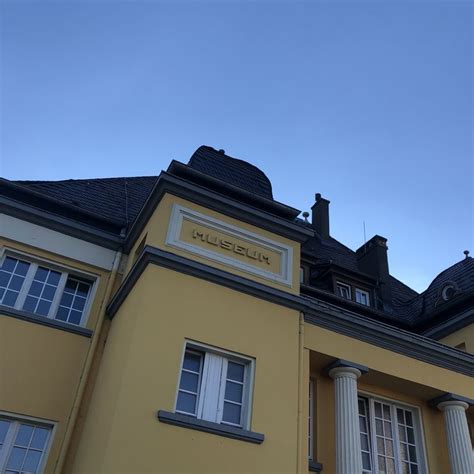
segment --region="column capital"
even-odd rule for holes
[[[324,368],[324,372],[332,378],[335,375],[343,373],[345,368],[348,374],[353,374],[357,378],[369,371],[368,367],[342,359],[337,359]]]
[[[455,406],[461,407],[465,409],[474,404],[474,400],[467,397],[465,397],[451,393],[446,393],[442,395],[434,398],[429,401],[429,405],[437,408],[443,411],[450,406],[454,407]]]

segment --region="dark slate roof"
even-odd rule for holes
[[[157,180],[157,176],[146,176],[144,177],[129,177],[105,178],[53,181],[13,181],[14,183],[52,198],[61,203],[73,206],[87,212],[91,213],[125,227],[135,219]]]
[[[188,163],[191,168],[255,194],[267,199],[273,200],[272,187],[270,181],[264,173],[258,168],[245,161],[228,156],[223,151],[218,151],[211,147],[207,146],[200,146],[194,153]]]

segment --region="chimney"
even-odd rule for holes
[[[322,198],[320,193],[315,194],[315,204],[311,207],[312,213],[312,226],[318,233],[321,237],[326,239],[329,238],[329,205],[330,201],[326,199]]]
[[[387,239],[378,235],[376,235],[367,242],[356,251],[356,255],[360,271],[364,272],[377,279],[379,284],[379,294],[385,306],[391,306],[392,302],[392,296],[389,275]]]

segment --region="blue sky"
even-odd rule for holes
[[[331,201],[331,234],[354,250],[364,242],[363,221],[369,238],[376,233],[388,238],[391,273],[420,291],[441,271],[463,257],[462,251],[469,248],[474,255],[473,82],[473,3],[449,1],[256,2],[60,1],[1,1],[1,98],[0,175],[9,179],[58,179],[158,174],[173,159],[186,162],[198,145],[207,144],[259,166],[272,180],[275,198],[303,210],[310,210],[316,191]]]

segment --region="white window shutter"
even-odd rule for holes
[[[205,358],[203,374],[201,397],[200,396],[198,415],[201,418],[208,421],[218,422],[218,415],[219,397],[221,386],[224,358],[212,353],[206,353]]]

